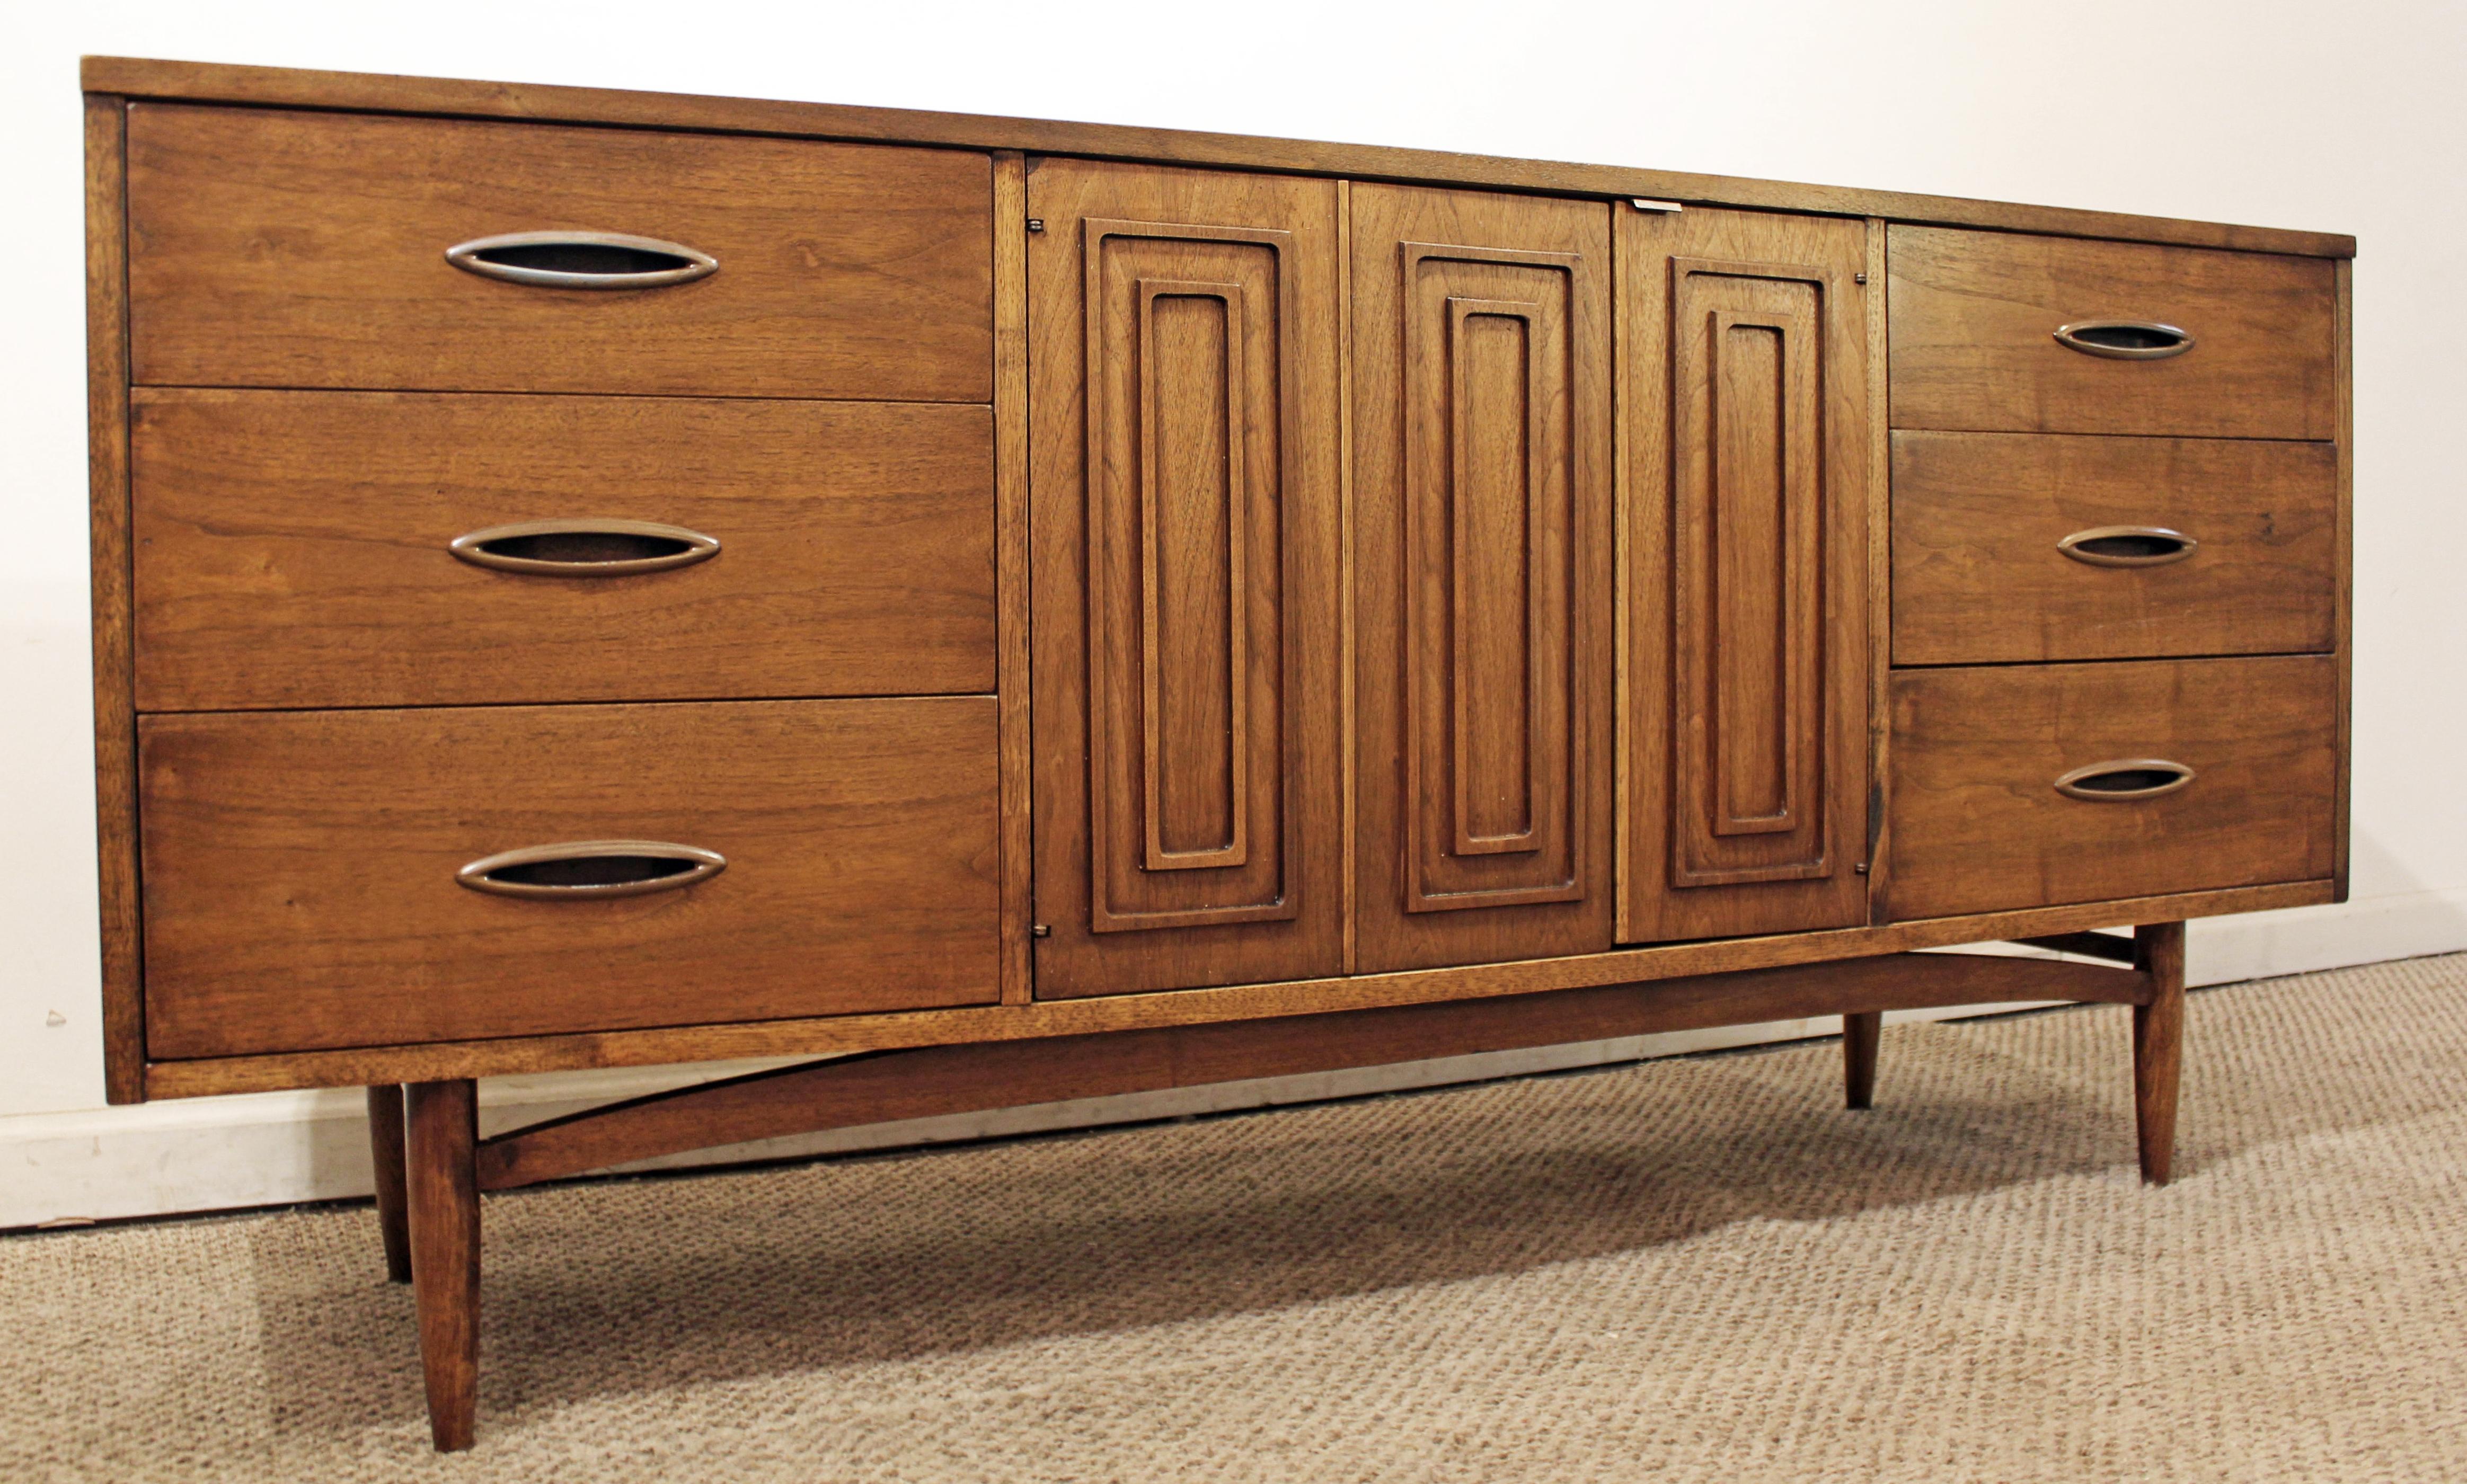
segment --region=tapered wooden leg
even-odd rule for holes
[[[468,1449],[473,1444],[479,1336],[480,1223],[474,1158],[476,1132],[475,1085],[469,1080],[407,1085],[407,1206],[420,1345],[434,1444],[440,1452]]]
[[[405,1203],[405,1156],[404,1093],[400,1085],[389,1084],[367,1088],[368,1116],[374,1181],[375,1200],[389,1280],[397,1283],[410,1283],[412,1273]]]
[[[2135,1007],[2133,1021],[2135,1090],[2140,1169],[2146,1182],[2162,1185],[2171,1179],[2179,1094],[2184,1007],[2184,923],[2175,922],[2140,926],[2135,933],[2137,968],[2150,978],[2152,1001]]]
[[[1882,1011],[1847,1013],[1844,1017],[1845,1106],[1852,1110],[1870,1109],[1872,1103],[1882,1015]]]

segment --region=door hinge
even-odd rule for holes
[[[1026,225],[1028,232],[1034,234],[1041,234],[1045,229],[1045,224],[1043,218],[1027,218]]]
[[[1030,933],[1032,938],[1041,939],[1050,938],[1052,931],[1050,925],[1041,923],[1031,924]]]

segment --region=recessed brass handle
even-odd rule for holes
[[[616,840],[550,843],[502,852],[468,863],[456,872],[456,883],[470,889],[499,895],[545,900],[592,900],[634,896],[682,888],[713,878],[726,867],[726,859],[715,851],[654,841]]]
[[[2181,355],[2195,348],[2195,336],[2179,326],[2157,322],[2118,320],[2095,320],[2066,324],[2052,332],[2057,341],[2071,349],[2098,357],[2132,360],[2157,360]]]
[[[460,243],[446,250],[446,260],[456,267],[487,278],[531,286],[594,290],[649,289],[690,281],[716,272],[719,265],[713,257],[679,243],[628,235],[587,231],[535,231],[498,235]]]
[[[2057,543],[2057,550],[2071,559],[2094,566],[2135,568],[2161,566],[2187,559],[2198,550],[2199,542],[2184,533],[2165,528],[2140,526],[2110,526],[2083,529],[2066,536]]]
[[[2088,801],[2134,801],[2152,798],[2179,790],[2191,782],[2196,775],[2190,767],[2169,760],[2154,758],[2130,758],[2099,762],[2071,770],[2054,780],[2055,789],[2068,797]]]
[[[487,528],[454,538],[446,548],[453,556],[472,565],[503,572],[571,577],[624,576],[671,570],[714,557],[721,549],[716,539],[681,527],[640,521],[586,518],[532,521]]]

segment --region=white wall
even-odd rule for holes
[[[1269,0],[1233,9],[1071,0],[920,6],[599,0],[582,25],[568,7],[88,0],[12,10],[0,65],[0,186],[9,248],[0,338],[0,646],[5,646],[0,938],[0,1224],[298,1198],[345,1190],[361,1179],[349,1095],[317,1094],[101,1112],[88,716],[78,55],[91,53],[743,95],[1144,124],[1649,166],[2348,232],[2358,235],[2354,903],[2196,929],[2194,974],[2208,982],[2467,946],[2467,767],[2459,759],[2467,634],[2455,598],[2467,522],[2454,432],[2467,397],[2467,5],[2433,0],[2323,6],[2288,0],[2081,0],[2032,6],[1939,0],[1362,6]],[[492,1088],[499,1106],[642,1081],[634,1075]]]

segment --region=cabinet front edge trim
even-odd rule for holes
[[[850,142],[1069,155],[1131,162],[1292,172],[1406,184],[1452,185],[1891,219],[1895,221],[2339,259],[2355,256],[2352,235],[2144,216],[2128,214],[1571,162],[1535,161],[1413,148],[869,106],[91,56],[80,61],[83,89],[143,101],[218,103],[771,135]]]
[[[1168,990],[1100,998],[924,1011],[150,1063],[146,1068],[147,1097],[168,1098],[790,1055],[829,1055],[904,1047],[1059,1036],[1494,997],[1839,959],[2154,922],[2327,904],[2334,900],[2335,883],[2320,880],[1766,936],[1661,945],[1566,957],[1206,989]]]

